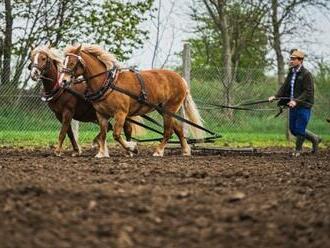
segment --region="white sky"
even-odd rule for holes
[[[169,15],[173,0],[162,0],[161,2],[162,6],[161,17],[163,37],[160,43],[160,47],[156,62],[154,67],[160,67],[164,62],[167,55],[168,55],[171,44],[173,42],[172,52],[166,67],[179,64],[181,63],[180,57],[175,54],[183,50],[184,40],[193,36],[191,31],[194,24],[190,19],[189,14],[190,10],[191,0],[175,0],[173,12]],[[318,30],[306,37],[302,37],[298,42],[292,41],[292,44],[283,44],[289,49],[295,47],[302,49],[308,56],[304,62],[308,65],[308,58],[323,58],[330,63],[330,18],[325,15],[330,16],[330,13],[317,13],[313,16],[316,20],[314,26]],[[134,52],[130,60],[125,63],[128,65],[136,65],[141,69],[145,69],[151,67],[155,41],[156,41],[156,28],[155,24],[156,20],[151,21],[151,17],[144,25],[150,32],[150,40],[146,41],[144,47]],[[155,0],[156,6],[158,6],[159,0]],[[310,40],[308,42],[304,40]]]
[[[175,54],[182,51],[185,39],[187,39],[193,35],[191,31],[193,24],[189,16],[189,8],[190,0],[162,0],[161,3],[162,4],[160,21],[161,25],[160,35],[161,37],[157,58],[155,62],[155,67],[159,67],[163,65],[169,53],[170,55],[166,66],[176,65],[181,62],[179,57]],[[125,64],[130,65],[137,65],[140,69],[151,68],[154,49],[156,41],[157,31],[156,25],[157,19],[149,20],[143,25],[150,33],[150,39],[146,41],[144,47],[134,52],[130,60]],[[156,6],[158,5],[159,0],[155,0]],[[157,16],[157,13],[153,14]]]

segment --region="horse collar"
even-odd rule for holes
[[[52,82],[56,81],[53,85],[53,87],[49,93],[47,92],[43,92],[41,96],[41,100],[45,102],[55,101],[62,93],[63,91],[63,87],[62,89],[59,85],[58,77],[59,79],[58,73],[57,76],[55,80],[48,78],[44,77],[45,80],[48,80]]]
[[[89,93],[88,92],[85,94],[85,98],[89,101],[100,101],[102,98],[110,88],[113,88],[114,84],[116,81],[118,74],[118,67],[114,65],[112,69],[111,70],[102,72],[98,74],[94,75],[86,80],[87,81],[91,79],[101,75],[105,73],[108,73],[108,75],[103,85],[97,92]]]
[[[64,89],[59,87],[54,89],[49,93],[48,94],[45,92],[42,94],[41,99],[44,102],[49,102],[57,100],[63,92],[64,90]]]

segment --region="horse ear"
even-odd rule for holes
[[[79,53],[82,47],[82,44],[80,44],[76,50],[76,53]]]
[[[52,45],[50,41],[48,40],[46,44],[46,45],[48,48],[49,50],[52,46]]]

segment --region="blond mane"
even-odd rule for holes
[[[119,63],[116,58],[115,55],[111,54],[100,47],[101,46],[89,44],[83,44],[81,50],[88,53],[94,56],[100,60],[106,67],[107,71],[108,70],[112,69],[114,65],[118,67],[119,67]],[[73,45],[65,48],[65,55],[73,52],[77,49],[78,46],[77,45]]]
[[[62,68],[62,63],[63,59],[61,55],[59,53],[55,48],[49,48],[48,45],[42,45],[38,47],[37,47],[31,51],[31,57],[40,52],[42,52],[46,54],[50,59],[54,60],[58,70]]]

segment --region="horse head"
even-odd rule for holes
[[[114,67],[119,68],[119,64],[116,59],[115,56],[107,52],[98,45],[88,44],[76,46],[68,46],[65,51],[65,58],[63,66],[61,73],[59,82],[61,86],[65,85],[69,85],[72,83],[73,79],[83,75],[88,85],[90,79],[95,78],[101,75],[105,74]]]
[[[61,58],[57,55],[55,50],[51,47],[50,43],[46,44],[46,45],[31,49],[30,58],[31,64],[27,67],[31,70],[30,73],[32,80],[36,81],[42,77],[42,76],[46,76],[50,69],[53,62],[53,60],[56,64],[60,65]]]
[[[80,54],[81,52],[82,45],[80,44],[79,46],[71,50],[65,54],[65,59],[63,64],[63,68],[61,70],[59,82],[60,86],[68,85],[71,84],[73,78],[76,78],[84,74],[85,68],[85,63]]]

